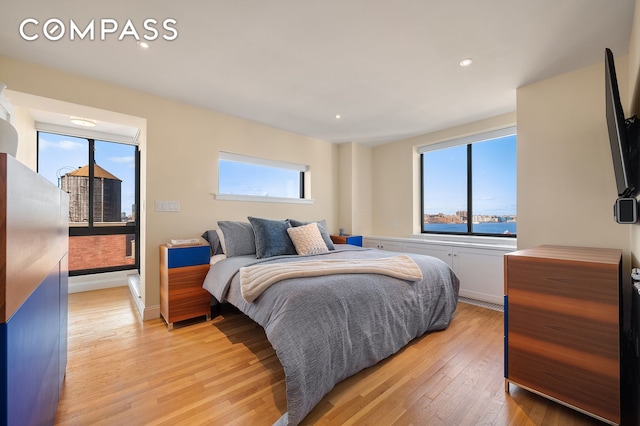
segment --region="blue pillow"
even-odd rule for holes
[[[211,255],[223,254],[224,253],[216,230],[209,230],[204,232],[201,236],[204,239],[210,244]]]
[[[225,253],[227,257],[231,257],[243,255],[256,254],[256,247],[254,234],[252,226],[248,222],[226,221],[218,221],[218,226],[223,233],[224,239]]]
[[[255,238],[256,258],[265,258],[282,255],[293,255],[297,254],[295,247],[286,230],[291,227],[289,220],[274,220],[251,217],[247,217],[252,226]]]

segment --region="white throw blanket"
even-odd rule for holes
[[[399,255],[394,257],[375,259],[353,259],[349,260],[337,259],[313,260],[267,264],[261,264],[240,268],[240,281],[242,297],[249,303],[253,302],[257,297],[273,284],[279,281],[291,278],[320,276],[334,274],[365,274],[369,273],[385,275],[409,281],[417,281],[423,278],[422,272],[415,262],[407,255]]]

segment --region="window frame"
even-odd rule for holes
[[[420,222],[419,226],[421,235],[437,235],[470,236],[508,238],[517,239],[517,232],[512,234],[505,234],[473,232],[473,161],[472,157],[473,151],[473,144],[485,142],[492,140],[510,136],[516,136],[516,147],[517,145],[517,130],[515,125],[507,127],[453,139],[429,145],[418,147],[417,152],[419,154],[420,168]],[[467,215],[466,232],[438,231],[424,229],[424,219],[425,213],[424,192],[425,188],[424,183],[424,154],[429,152],[456,147],[456,146],[466,145],[466,173],[467,195],[466,199],[467,203]]]
[[[302,204],[313,204],[313,200],[308,198],[307,175],[311,166],[288,162],[268,159],[221,151],[218,156],[218,184],[217,193],[214,195],[216,200],[231,201],[241,201],[279,203]],[[299,198],[270,196],[223,193],[220,192],[220,160],[230,161],[247,164],[264,166],[295,171],[299,171]]]
[[[109,235],[124,235],[135,234],[134,263],[130,264],[96,268],[69,271],[69,276],[77,276],[119,271],[134,270],[140,271],[140,157],[139,144],[124,141],[120,137],[109,138],[107,134],[100,135],[106,137],[95,138],[93,134],[89,135],[72,128],[68,133],[62,125],[58,128],[52,126],[45,128],[36,128],[36,168],[39,169],[40,163],[40,133],[46,133],[85,139],[88,141],[88,164],[94,164],[94,146],[96,141],[129,145],[135,147],[135,180],[134,189],[135,209],[132,213],[135,218],[134,224],[115,225],[95,224],[93,219],[93,203],[89,202],[88,208],[89,216],[87,226],[69,226],[69,237],[79,237]],[[89,166],[88,192],[93,195],[94,175],[94,168]]]

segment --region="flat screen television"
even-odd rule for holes
[[[620,99],[613,55],[611,49],[605,49],[605,80],[606,102],[606,115],[617,190],[618,197],[634,197],[638,194],[640,180],[637,175],[640,168],[638,162],[638,124],[640,123],[635,116],[626,120]]]

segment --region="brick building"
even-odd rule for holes
[[[135,264],[134,234],[124,235],[102,235],[74,236],[69,239],[69,267],[71,271],[92,269]],[[94,164],[93,207],[94,223],[123,223],[121,207],[121,180],[98,165]],[[61,189],[69,193],[69,219],[71,224],[86,224],[89,220],[89,166],[87,165],[61,176]]]

